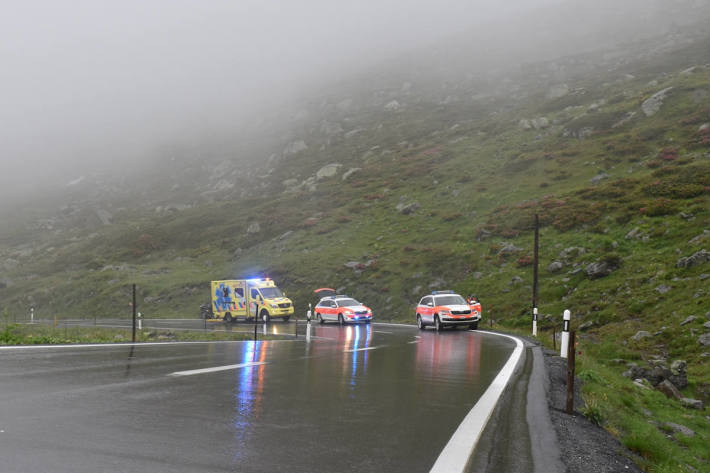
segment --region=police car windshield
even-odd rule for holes
[[[443,296],[435,296],[435,302],[437,306],[456,305],[465,305],[466,303],[464,299],[459,295],[447,295]]]
[[[357,301],[353,299],[340,299],[338,300],[337,301],[338,305],[342,307],[349,307],[360,306],[361,304]]]
[[[264,298],[268,299],[280,297],[283,297],[283,293],[281,291],[278,287],[264,287],[260,288],[260,290]]]

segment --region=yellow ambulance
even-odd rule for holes
[[[215,317],[226,322],[232,322],[239,319],[246,320],[252,320],[257,317],[266,324],[273,318],[281,318],[286,322],[294,312],[292,301],[284,296],[281,290],[275,285],[274,281],[268,278],[258,279],[220,280],[211,282],[212,305],[212,311]]]

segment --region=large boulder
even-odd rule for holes
[[[586,266],[585,270],[587,275],[591,279],[596,279],[608,276],[615,270],[618,269],[617,266],[610,263],[606,261],[597,261],[599,262],[592,263]]]
[[[316,179],[319,180],[332,177],[336,175],[338,171],[342,164],[337,163],[333,163],[322,167],[317,171],[316,175]]]
[[[660,109],[667,95],[672,89],[672,87],[669,87],[658,92],[653,95],[648,99],[643,102],[641,107],[644,114],[648,117],[655,115]]]
[[[688,257],[683,257],[677,260],[676,267],[679,268],[687,268],[705,263],[710,260],[710,252],[704,249],[699,251]]]

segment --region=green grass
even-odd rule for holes
[[[132,329],[120,329],[98,326],[94,327],[58,326],[35,324],[27,325],[23,324],[18,325],[12,324],[0,331],[0,345],[41,345],[99,343],[127,343],[132,341]],[[198,330],[183,330],[175,331],[160,329],[145,329],[137,332],[136,337],[136,342],[186,341],[230,341],[253,340],[253,334],[245,332],[206,331]],[[283,339],[283,336],[259,333],[257,337],[261,340],[270,340]]]

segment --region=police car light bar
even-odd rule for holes
[[[432,295],[445,294],[452,294],[455,292],[451,290],[439,290],[437,291],[432,291]]]

